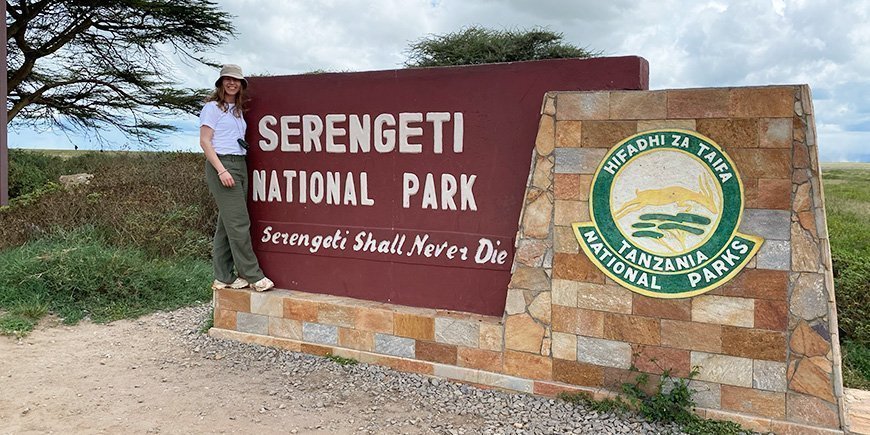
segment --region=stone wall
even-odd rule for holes
[[[810,95],[806,85],[752,88],[550,93],[545,97],[516,244],[516,254],[503,317],[492,317],[281,290],[261,294],[243,290],[222,290],[215,292],[215,324],[211,335],[322,355],[332,354],[407,371],[529,393],[552,395],[562,391],[587,391],[597,398],[609,396],[637,375],[632,367],[655,378],[668,368],[675,376],[686,376],[697,365],[699,373],[691,384],[702,416],[733,420],[758,431],[814,433],[837,433],[844,425],[839,349],[830,259]],[[580,250],[570,224],[589,220],[588,198],[592,176],[609,147],[638,132],[661,128],[693,129],[717,142],[733,159],[744,182],[746,210],[739,230],[764,237],[765,242],[747,268],[727,284],[702,295],[683,299],[657,299],[631,292],[606,277]]]

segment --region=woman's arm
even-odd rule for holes
[[[207,160],[214,168],[218,173],[222,185],[229,188],[234,186],[235,182],[232,176],[220,161],[214,149],[212,142],[214,131],[211,127],[204,125],[200,126],[200,145],[204,152]]]

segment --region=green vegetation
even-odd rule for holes
[[[870,389],[870,165],[842,164],[826,164],[823,168],[823,178],[829,234],[831,246],[843,362],[844,382],[846,387]]]
[[[350,365],[354,365],[358,364],[358,361],[352,358],[347,358],[331,354],[326,354],[325,358],[338,364],[344,366]]]

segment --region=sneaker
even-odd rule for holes
[[[274,284],[269,278],[265,277],[260,280],[256,282],[252,286],[252,288],[257,291],[260,292],[266,291],[274,287]]]
[[[242,289],[251,285],[244,279],[239,277],[235,279],[232,283],[225,283],[218,280],[214,280],[212,288],[217,289],[224,289],[228,288],[237,289]]]

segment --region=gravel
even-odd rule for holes
[[[417,374],[399,372],[388,368],[369,364],[341,365],[325,358],[210,337],[200,331],[211,313],[211,304],[206,304],[155,314],[158,324],[174,332],[181,343],[205,359],[220,360],[225,365],[247,370],[279,372],[287,381],[268,393],[283,403],[275,407],[298,406],[304,408],[341,408],[364,396],[367,404],[358,415],[347,415],[343,422],[352,422],[360,433],[429,433],[450,435],[477,434],[643,434],[680,433],[677,426],[647,422],[636,414],[600,413],[556,399],[486,389]],[[315,429],[329,430],[328,421],[324,427]],[[269,412],[265,405],[259,412]]]

